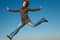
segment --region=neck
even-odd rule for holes
[[[21,7],[24,8],[28,8],[26,7]]]

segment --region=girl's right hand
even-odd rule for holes
[[[9,7],[5,8],[8,10],[9,10]]]

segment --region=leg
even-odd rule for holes
[[[38,22],[35,24],[34,24],[30,22],[28,22],[29,25],[33,27],[33,28],[42,23],[43,22],[38,23]]]
[[[27,23],[33,27],[35,27],[40,24],[44,22],[49,22],[44,18],[42,18],[42,19],[37,22],[38,23],[33,24],[30,22]]]
[[[9,35],[6,36],[11,40],[18,32],[24,25],[25,24],[20,23],[15,31],[14,31]]]

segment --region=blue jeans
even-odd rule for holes
[[[14,35],[15,36],[18,32],[24,25],[25,24],[20,23],[15,31],[14,31],[9,35],[12,39]]]
[[[12,39],[18,32],[25,24],[20,23],[15,31],[14,31],[9,35]],[[30,25],[33,27],[37,27],[36,26],[42,23],[42,21],[40,19],[36,24],[32,24],[31,22],[26,23]]]

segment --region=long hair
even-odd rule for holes
[[[22,5],[24,1],[25,2],[27,3],[26,7],[28,7],[30,2],[30,0],[23,0]]]

